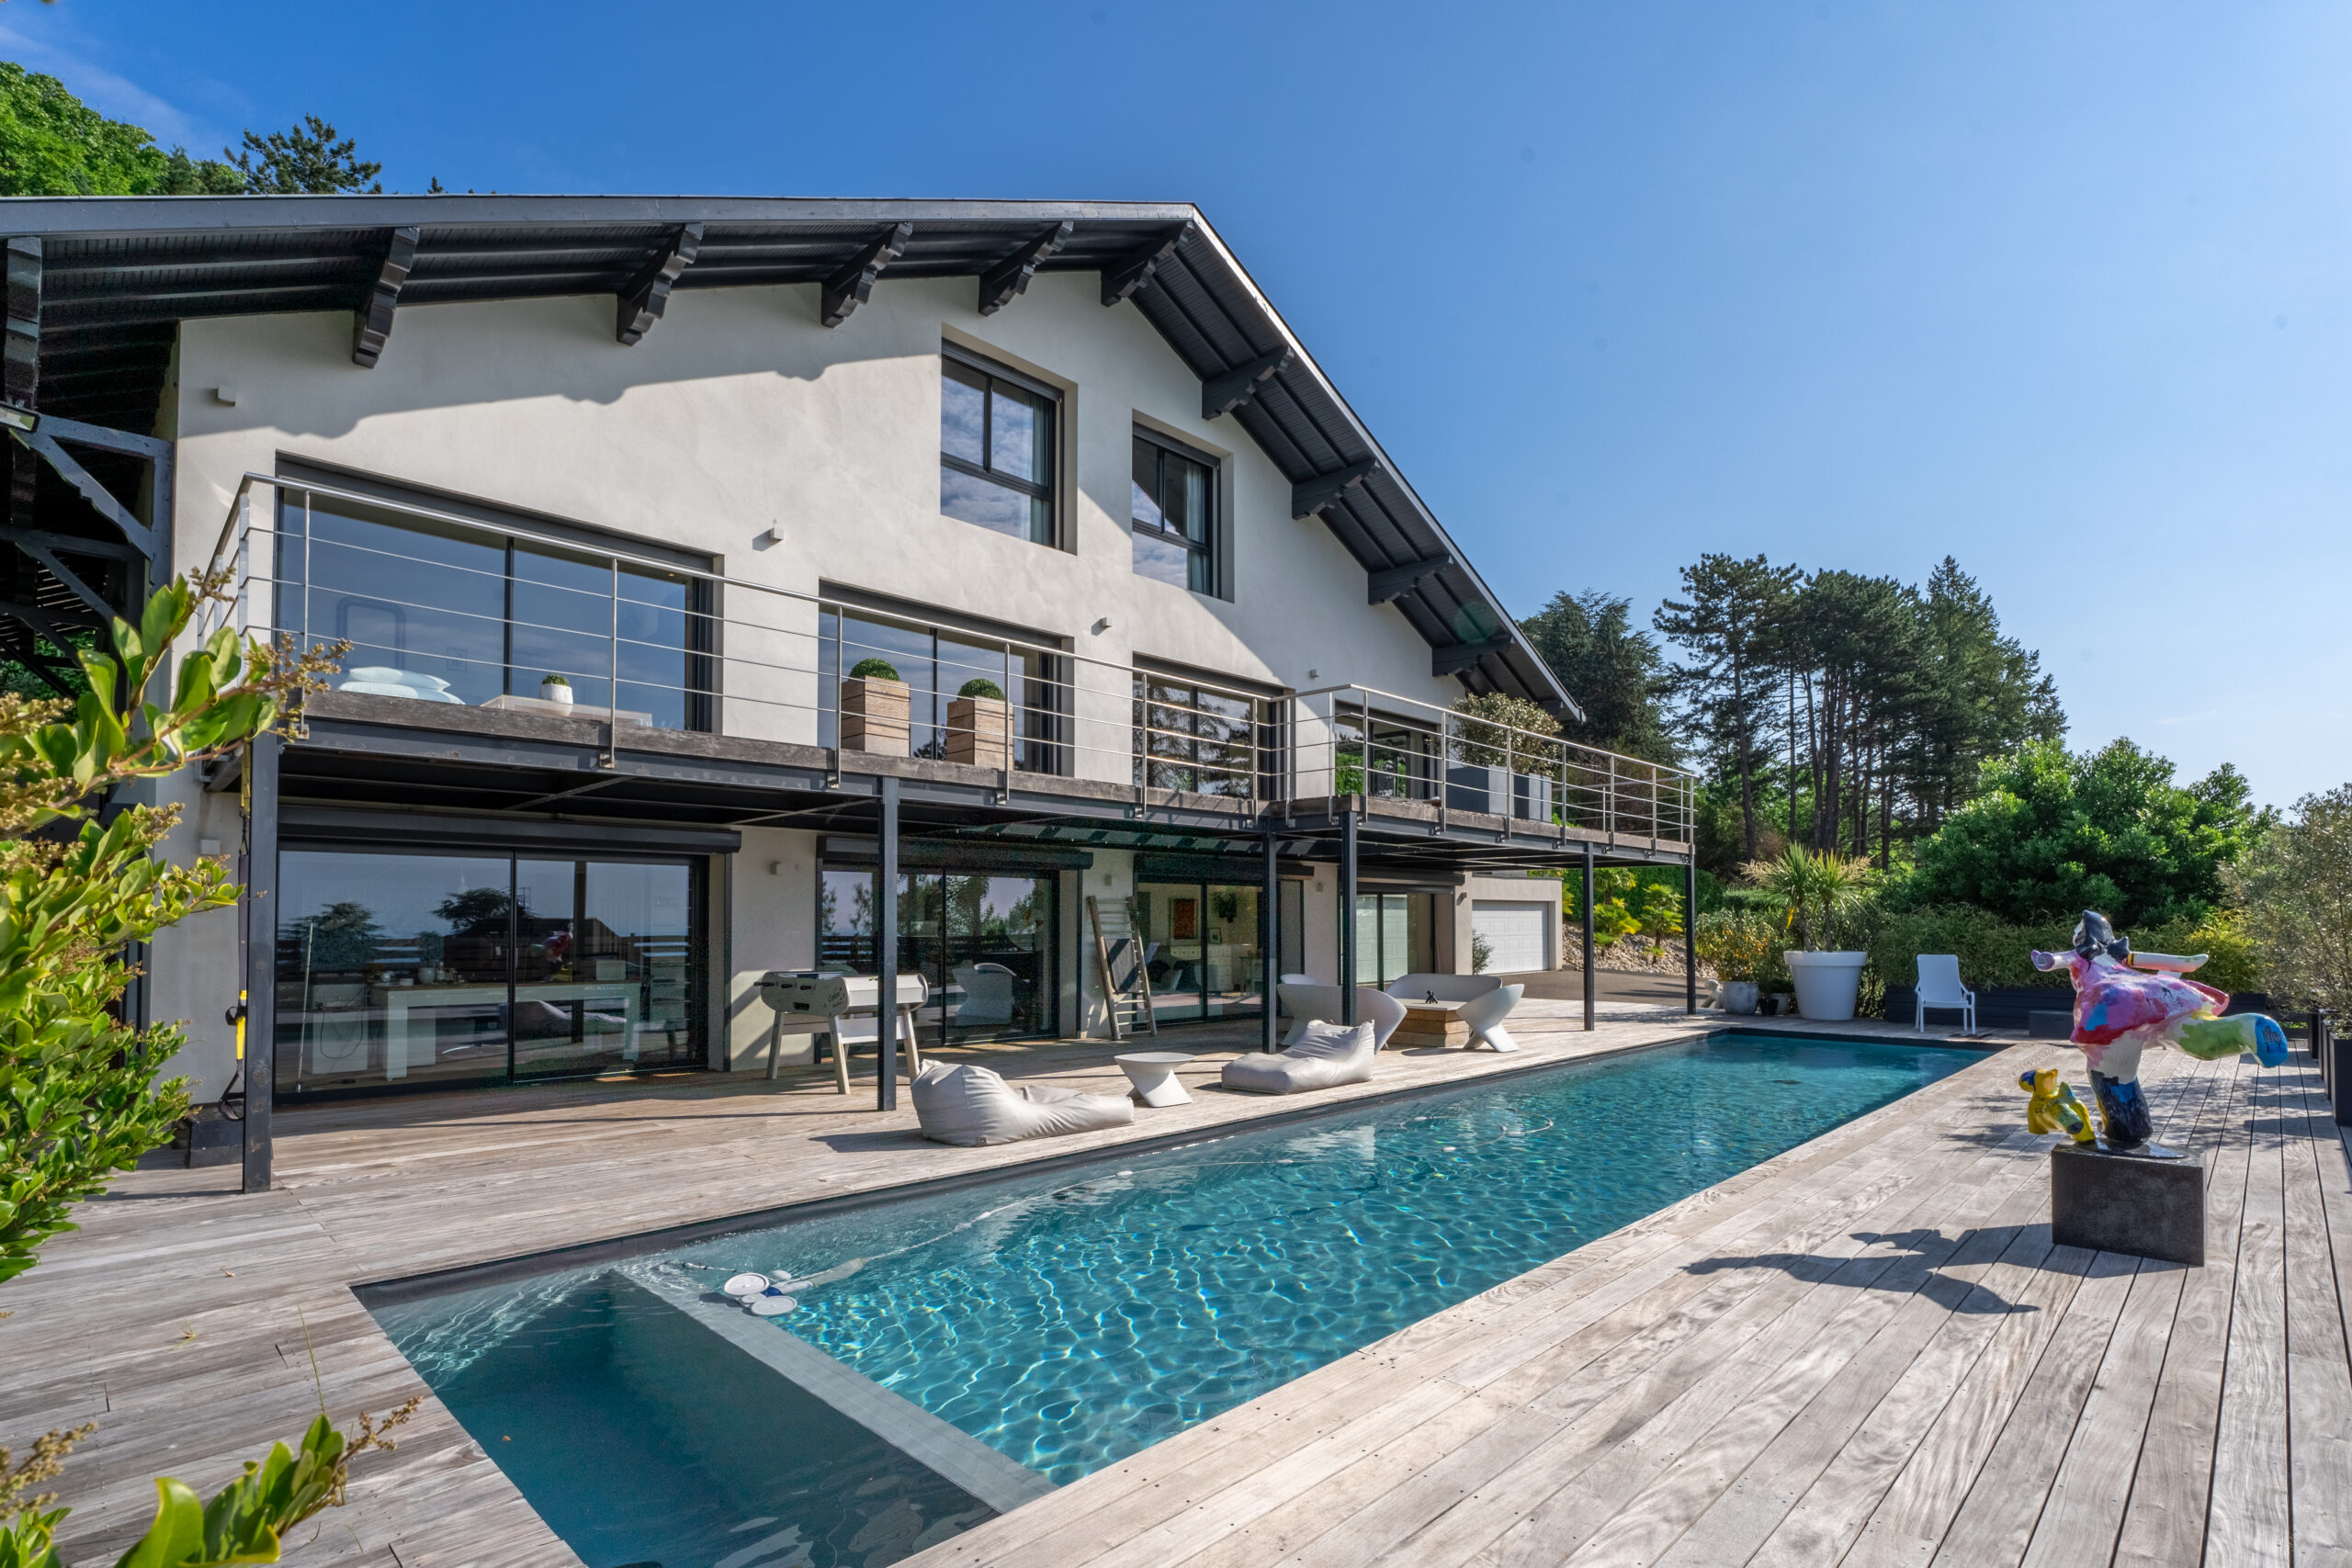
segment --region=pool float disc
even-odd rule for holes
[[[764,1317],[781,1315],[797,1310],[797,1303],[796,1298],[776,1292],[752,1297],[747,1303],[752,1314]]]
[[[760,1295],[769,1290],[771,1282],[765,1275],[752,1272],[734,1274],[725,1281],[722,1289],[728,1295],[737,1297],[749,1297]]]

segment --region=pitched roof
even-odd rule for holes
[[[0,233],[42,240],[40,405],[46,412],[124,429],[152,429],[179,321],[220,315],[369,309],[402,305],[599,293],[827,282],[909,226],[884,277],[976,276],[1002,294],[1035,246],[1037,272],[1101,271],[1106,303],[1131,300],[1204,384],[1204,413],[1215,396],[1296,487],[1298,511],[1317,513],[1370,575],[1372,598],[1391,599],[1433,649],[1433,670],[1578,717],[1575,705],[1435,517],[1197,209],[1189,204],[449,195],[423,197],[22,197],[0,199]]]

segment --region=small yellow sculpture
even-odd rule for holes
[[[2093,1143],[2095,1135],[2081,1104],[2055,1067],[2020,1073],[2018,1083],[2031,1095],[2028,1108],[2028,1127],[2032,1134],[2064,1133],[2077,1144]]]

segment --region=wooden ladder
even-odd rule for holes
[[[1114,1042],[1124,1041],[1138,1022],[1150,1035],[1157,1036],[1157,1021],[1151,997],[1149,977],[1134,929],[1134,909],[1132,897],[1106,902],[1090,894],[1085,900],[1094,937],[1099,976]]]

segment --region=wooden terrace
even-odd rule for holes
[[[2276,1071],[2152,1054],[2147,1077],[2164,1139],[2191,1147],[2210,1171],[2210,1263],[2199,1269],[2051,1246],[2042,1139],[2023,1134],[2019,1070],[2080,1059],[2051,1044],[1988,1042],[1988,1056],[1951,1077],[920,1555],[921,1568],[1250,1568],[1276,1564],[1710,1564],[2326,1563],[2352,1559],[2352,1378],[2343,1303],[2352,1259],[2352,1178],[2307,1056]],[[280,1115],[276,1190],[241,1197],[234,1169],[136,1172],[0,1296],[0,1443],[96,1421],[62,1478],[72,1560],[106,1561],[145,1524],[160,1472],[209,1490],[325,1404],[342,1421],[424,1390],[348,1286],[1296,1110],[1212,1089],[1114,1133],[1006,1148],[949,1149],[916,1140],[910,1113],[877,1114],[805,1069],[783,1084],[696,1076],[628,1084],[589,1083],[312,1108]],[[288,1562],[410,1568],[576,1563],[474,1440],[430,1399],[395,1453],[362,1461],[349,1504],[306,1527]],[[1622,1002],[1588,1035],[1567,1002],[1531,1000],[1513,1022],[1518,1056],[1422,1051],[1385,1057],[1380,1082],[1328,1100],[1489,1076],[1686,1036],[1701,1020]],[[1108,1045],[994,1048],[990,1064],[1015,1076],[1114,1084]],[[1160,1043],[1204,1053],[1189,1077],[1210,1079],[1233,1043],[1191,1031]]]

